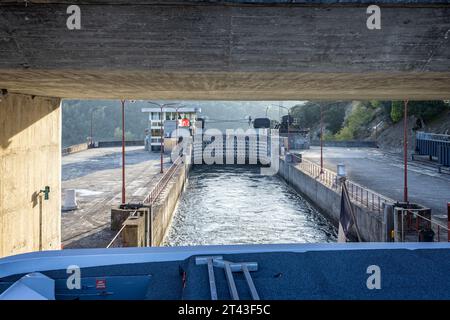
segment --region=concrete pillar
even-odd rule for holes
[[[1,96],[0,107],[0,257],[32,251],[55,249],[60,249],[61,241],[60,219],[61,205],[61,110],[60,105],[61,99],[9,93],[5,96]],[[48,201],[42,191],[47,185],[49,188]]]
[[[141,216],[135,216],[128,218],[125,222],[125,227],[122,234],[122,242],[124,247],[141,247],[145,246],[145,218]]]

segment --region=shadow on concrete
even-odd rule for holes
[[[52,113],[59,108],[59,99],[55,98],[38,97],[34,96],[8,93],[8,95],[0,99],[0,128],[3,128],[0,132],[0,149],[5,150],[10,146],[13,137],[19,133],[27,129],[34,124]]]
[[[70,241],[70,243],[64,244],[64,249],[85,248],[106,248],[106,247],[116,234],[117,231],[112,231],[109,225],[101,229],[98,229],[94,232],[76,240],[72,241],[68,239],[62,242]]]

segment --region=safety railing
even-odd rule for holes
[[[432,225],[430,226],[434,226],[437,231],[437,241],[439,242],[441,241],[442,233],[443,231],[447,233],[447,239],[450,243],[450,238],[448,237],[449,233],[450,230],[448,228],[441,224],[436,222],[437,221],[432,221],[432,219],[416,214],[417,217],[416,222],[416,231],[419,232],[420,219],[428,222]]]
[[[156,201],[163,191],[180,166],[184,163],[183,160],[184,155],[182,153],[171,165],[163,174],[161,177],[144,200],[143,203],[147,205],[151,205]],[[134,216],[135,216],[138,210],[132,211],[124,222],[119,230],[115,235],[106,248],[109,248],[115,246],[119,246],[118,241],[120,235],[121,235],[127,224],[127,221]],[[191,149],[189,145],[186,151],[190,152]],[[183,149],[180,149],[180,153],[181,153]]]
[[[414,231],[417,236],[417,241],[425,241],[420,239],[420,234],[421,230],[432,230],[436,230],[436,238],[439,243],[441,239],[445,240],[444,234],[447,233],[447,241],[450,242],[449,233],[450,229],[447,227],[435,221],[433,221],[431,217],[426,217],[420,214],[421,210],[409,209],[397,209],[397,211],[400,215],[400,223],[394,231],[395,236],[394,237],[396,241],[404,242],[409,232]],[[423,225],[424,221],[427,225],[425,229]],[[433,231],[433,239],[435,235]]]
[[[123,222],[122,226],[113,238],[106,247],[106,248],[117,247],[119,246],[118,241],[119,237],[125,228],[127,224],[127,220],[136,215],[137,214],[137,210],[134,211],[130,213],[130,214],[124,222]]]
[[[420,139],[434,141],[449,141],[450,143],[450,135],[442,134],[429,133],[427,132],[418,131],[416,134],[416,139]]]
[[[395,201],[360,185],[350,180],[346,180],[347,187],[351,201],[356,203],[372,211],[381,213],[383,210],[383,203],[394,203]],[[325,168],[321,169],[319,165],[311,161],[304,159],[299,159],[300,163],[297,165],[301,170],[320,182],[330,188],[339,193],[339,185],[338,177],[336,173]]]
[[[162,176],[158,181],[144,200],[143,203],[146,204],[150,204],[150,205],[154,203],[162,192],[177,170],[180,165],[183,164],[183,156],[179,156],[171,165]]]
[[[171,165],[165,172],[152,189],[143,202],[144,204],[149,205],[153,204],[157,199],[173,176],[177,171],[180,165],[183,164],[183,156],[179,156]],[[124,222],[119,230],[115,235],[106,248],[114,247],[119,246],[118,240],[120,235],[121,235],[127,224],[127,220],[135,216],[138,210],[132,211]]]

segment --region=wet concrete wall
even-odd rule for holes
[[[293,166],[285,161],[280,159],[280,168],[278,174],[290,185],[297,191],[307,198],[317,207],[321,210],[324,215],[334,223],[338,225],[340,213],[341,195],[307,174],[302,172],[299,168]],[[383,241],[384,238],[382,213],[374,212],[352,203],[353,207],[361,235],[364,241],[376,242]]]
[[[186,164],[179,167],[177,172],[172,178],[172,179],[166,187],[158,202],[152,206],[151,211],[152,220],[151,225],[151,246],[161,246],[172,222],[173,216],[175,210],[180,196],[183,191],[191,166]]]
[[[82,144],[73,145],[66,148],[62,149],[62,156],[64,156],[75,153],[87,150],[89,147],[88,143],[80,143]]]

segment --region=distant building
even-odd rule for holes
[[[198,108],[190,107],[182,107],[178,108],[172,107],[164,107],[161,116],[161,108],[155,107],[149,108],[142,108],[141,112],[149,113],[149,123],[145,141],[146,149],[153,151],[159,151],[161,144],[161,126],[163,129],[163,139],[162,143],[164,149],[164,138],[175,138],[170,136],[177,126],[179,129],[184,128],[189,129],[191,135],[195,132],[197,117],[197,112],[202,111]]]

